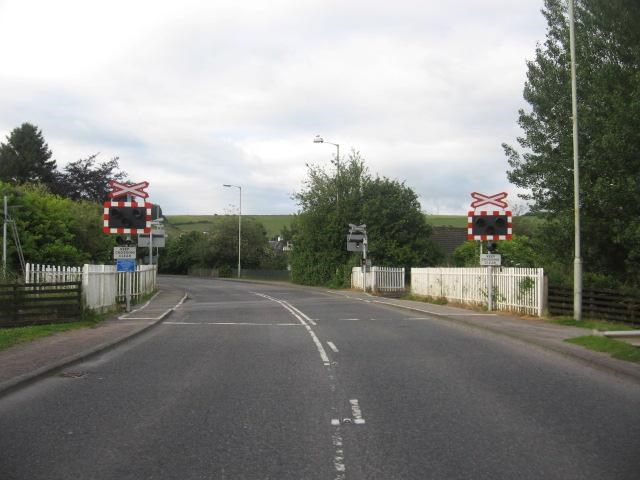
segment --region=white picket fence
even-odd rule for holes
[[[488,291],[487,285],[488,279],[487,268],[411,268],[411,293],[418,295],[445,298],[450,301],[469,304],[482,305],[487,305]],[[493,272],[493,298],[497,310],[512,311],[533,315],[542,316],[544,308],[544,273],[542,268],[508,268],[494,267]]]
[[[123,302],[126,294],[126,272],[116,272],[116,265],[96,265],[86,264],[82,267],[67,267],[26,263],[25,283],[44,283],[82,281],[83,307],[95,310],[103,310],[113,307],[119,302]],[[130,292],[131,298],[135,300],[139,297],[152,292],[156,289],[157,275],[157,265],[138,265],[135,272],[131,273]]]
[[[366,274],[362,272],[362,267],[353,267],[351,277],[351,285],[353,289],[369,290],[376,292],[402,292],[405,288],[405,268],[381,267],[377,267],[373,266]]]

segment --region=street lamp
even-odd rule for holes
[[[339,176],[340,170],[340,165],[339,148],[339,144],[334,143],[326,141],[320,135],[316,135],[314,138],[313,143],[325,143],[333,145],[337,147],[337,151],[336,158],[338,174]]]
[[[240,278],[241,276],[241,225],[242,203],[242,187],[240,186],[228,184],[223,184],[223,187],[232,188],[239,188],[239,204],[238,227],[238,258],[237,277]]]
[[[574,305],[573,310],[575,320],[582,321],[582,266],[580,228],[579,161],[578,124],[577,95],[576,76],[575,47],[574,12],[574,0],[569,0],[570,54],[571,85],[572,99],[572,118],[574,182]]]
[[[339,194],[340,172],[340,163],[339,148],[339,144],[326,141],[319,134],[314,137],[313,143],[325,143],[330,144],[336,146],[337,150],[336,156],[337,178],[337,189],[336,200],[339,204]]]

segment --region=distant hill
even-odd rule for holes
[[[205,232],[215,229],[216,225],[226,215],[166,215],[165,228],[169,237],[174,237],[184,232],[195,231]],[[284,226],[289,226],[294,215],[243,215],[243,218],[252,218],[261,223],[265,228],[269,238],[277,236],[281,231]]]
[[[210,231],[215,228],[217,222],[226,216],[224,215],[166,215],[165,228],[170,238],[185,232],[194,231],[199,231],[201,232]],[[269,238],[279,235],[283,227],[289,227],[292,221],[293,215],[243,215],[243,218],[250,217],[262,223],[266,230]],[[458,216],[446,215],[425,215],[428,223],[434,226],[444,226],[466,228],[467,224],[467,217],[462,215]]]

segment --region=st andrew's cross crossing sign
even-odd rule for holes
[[[125,184],[114,180],[109,180],[109,186],[112,190],[108,193],[110,198],[115,198],[124,197],[128,195],[138,197],[144,198],[148,198],[149,194],[143,190],[148,187],[149,183],[145,181],[135,184]]]

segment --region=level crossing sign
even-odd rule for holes
[[[143,190],[148,187],[149,183],[145,181],[135,184],[128,184],[117,182],[119,181],[111,180],[109,182],[109,187],[112,189],[109,193],[109,197],[112,198],[124,197],[128,195],[138,197],[144,198],[148,198],[149,194]]]

